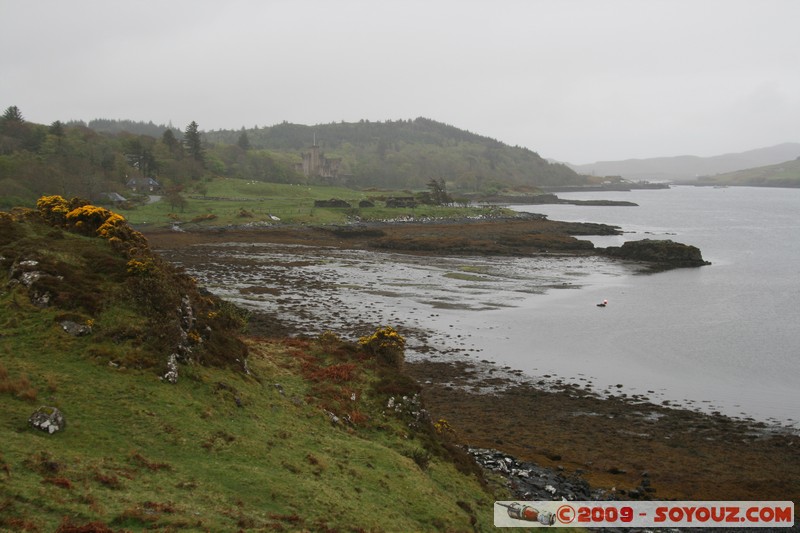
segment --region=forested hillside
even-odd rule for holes
[[[311,126],[284,123],[269,127],[235,131],[209,131],[204,136],[212,143],[236,144],[244,137],[251,147],[295,153],[308,150],[315,141],[328,157],[342,160],[341,174],[348,185],[359,187],[369,186],[423,188],[431,178],[444,179],[452,189],[473,192],[485,192],[511,185],[560,185],[585,183],[585,179],[565,165],[549,163],[533,151],[520,147],[512,147],[494,139],[482,136],[425,118],[379,122],[361,121],[357,123],[334,123]]]
[[[310,126],[285,123],[265,128],[204,132],[195,121],[182,130],[141,122],[96,119],[86,123],[79,121],[43,125],[27,122],[17,106],[9,106],[0,118],[0,206],[31,205],[40,195],[59,194],[67,197],[78,196],[94,200],[107,193],[130,192],[130,179],[157,179],[162,193],[179,194],[191,187],[198,191],[210,179],[225,177],[276,183],[330,184],[356,188],[375,187],[425,189],[432,179],[446,183],[449,191],[490,194],[507,187],[581,184],[586,179],[564,165],[549,163],[529,149],[508,146],[498,141],[426,119],[400,121],[345,123]],[[322,158],[337,161],[337,171],[327,175],[303,172],[303,156],[316,141]]]

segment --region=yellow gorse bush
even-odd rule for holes
[[[405,344],[405,339],[391,326],[377,328],[374,333],[368,336],[360,337],[359,344],[369,350],[374,351],[389,349],[398,350],[404,350]]]
[[[395,329],[390,326],[377,328],[374,333],[360,338],[359,343],[367,352],[376,356],[378,360],[392,367],[401,368],[404,361],[404,356],[405,340]]]
[[[87,235],[94,235],[97,231],[113,213],[107,209],[101,207],[90,205],[83,205],[72,210],[66,214],[66,220],[68,227],[80,233]]]
[[[52,196],[42,196],[37,201],[37,208],[41,216],[48,222],[53,225],[62,226],[66,224],[66,215],[71,209],[68,201],[57,194]]]
[[[156,266],[152,259],[148,258],[142,260],[138,259],[130,259],[126,265],[128,274],[138,276],[146,277],[154,273],[156,269]]]
[[[132,229],[124,217],[105,208],[89,204],[82,200],[75,198],[69,201],[60,196],[42,196],[37,202],[37,207],[42,218],[51,224],[66,228],[85,235],[96,236],[109,240],[111,244],[126,251],[131,257],[138,250],[147,249],[146,240],[142,234]]]

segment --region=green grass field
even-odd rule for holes
[[[281,184],[222,178],[203,183],[203,193],[191,189],[183,194],[184,205],[172,204],[163,196],[156,202],[130,209],[115,209],[134,225],[168,226],[174,223],[188,224],[188,227],[207,227],[237,225],[290,224],[308,224],[312,225],[341,224],[354,220],[370,221],[393,220],[405,217],[418,217],[453,218],[479,215],[496,212],[498,208],[439,206],[420,205],[414,208],[387,208],[384,201],[387,196],[412,196],[411,191],[361,191],[340,187]],[[336,198],[348,202],[353,208],[328,208],[314,207],[315,200],[328,200]],[[375,207],[358,207],[361,200],[374,200]]]

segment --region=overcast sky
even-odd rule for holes
[[[191,0],[126,1],[92,0],[0,0],[0,109],[16,104],[28,121],[46,124],[59,120],[106,118],[151,121],[183,129],[194,119],[202,130],[262,127],[286,121],[308,125],[344,121],[429,118],[538,152],[542,156],[575,163],[689,154],[707,156],[800,141],[800,1],[794,0]]]

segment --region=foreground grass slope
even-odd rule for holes
[[[401,341],[387,328],[360,344],[347,343],[328,331],[315,339],[229,339],[239,324],[226,304],[191,293],[196,325],[185,337],[198,336],[175,384],[163,380],[173,335],[180,337],[180,330],[167,326],[176,319],[171,295],[154,294],[157,290],[196,291],[188,280],[155,259],[147,271],[147,253],[120,248],[119,243],[41,221],[35,212],[0,215],[0,446],[0,529],[11,531],[82,531],[161,530],[462,531],[489,530],[492,525],[492,500],[505,495],[492,494],[470,460],[434,428],[416,399],[417,385],[402,373]],[[28,418],[40,404],[60,408],[67,418],[66,430],[51,435],[28,427]],[[44,273],[32,285],[19,282],[26,260]],[[66,320],[87,326],[90,333],[73,337],[61,325]],[[44,306],[32,287],[49,289],[49,302]],[[237,364],[246,353],[248,365]]]

